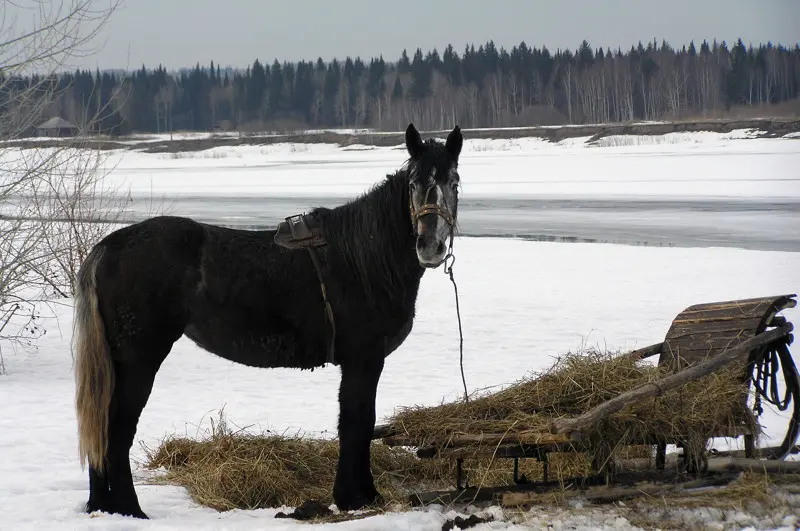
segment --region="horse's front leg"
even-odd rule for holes
[[[383,353],[374,352],[371,358],[341,364],[342,377],[339,394],[340,411],[339,420],[339,439],[340,451],[338,465],[333,492],[334,501],[340,510],[356,510],[379,501],[381,497],[374,486],[370,465],[370,447],[376,419],[375,404],[377,387],[384,364]]]

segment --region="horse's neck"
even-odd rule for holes
[[[416,289],[423,271],[418,262],[408,207],[408,199],[401,182],[391,182],[387,181],[361,199],[344,206],[340,216],[336,216],[340,221],[336,237],[338,250],[349,265],[354,267],[368,294],[384,293],[390,296],[398,295],[412,286]]]

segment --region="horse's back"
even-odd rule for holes
[[[204,349],[236,362],[259,366],[319,367],[325,360],[324,316],[322,306],[315,303],[319,297],[318,283],[305,254],[282,249],[271,241],[275,231],[255,231],[231,229],[197,222],[188,218],[164,216],[143,221],[115,231],[101,242],[104,254],[98,273],[98,287],[103,314],[109,319],[110,336],[136,345],[153,341],[170,345],[184,334]]]
[[[172,343],[180,336],[188,316],[186,294],[192,291],[199,281],[199,267],[205,235],[204,226],[188,218],[164,216],[145,220],[114,231],[96,244],[103,256],[96,269],[96,283],[100,308],[108,331],[109,341],[121,349]]]

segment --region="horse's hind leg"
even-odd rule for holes
[[[115,363],[116,382],[112,397],[107,459],[110,489],[110,505],[114,513],[142,518],[148,518],[140,507],[133,483],[129,454],[135,435],[138,421],[151,392],[156,374],[169,349],[157,358],[138,359],[132,355],[130,358],[123,356],[121,361]]]
[[[110,489],[107,477],[97,470],[94,466],[89,465],[89,478],[90,490],[89,499],[86,505],[87,512],[91,513],[95,511],[110,511]]]

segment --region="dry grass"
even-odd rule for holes
[[[434,407],[410,407],[401,409],[390,421],[393,431],[409,439],[417,446],[444,445],[458,435],[491,434],[549,433],[550,423],[557,418],[577,416],[622,393],[646,383],[653,382],[669,374],[668,369],[627,357],[593,351],[580,354],[569,354],[556,361],[549,370],[523,379],[501,391]],[[655,434],[704,441],[715,433],[745,427],[755,431],[754,419],[743,400],[748,389],[739,381],[745,366],[734,365],[657,397],[643,401],[613,414],[582,434],[589,448],[608,454],[622,446],[639,444]]]
[[[332,491],[338,456],[338,441],[251,433],[232,430],[220,415],[220,421],[214,424],[205,437],[198,440],[180,437],[167,437],[156,449],[146,448],[146,469],[164,469],[165,473],[154,478],[154,482],[184,486],[196,503],[219,510],[296,506],[307,500],[318,500],[324,503],[333,503]],[[451,489],[455,478],[455,463],[451,460],[438,459],[420,460],[410,451],[400,448],[391,448],[375,441],[372,445],[371,461],[377,489],[382,493],[386,506],[408,503],[408,495],[422,490]],[[511,483],[512,465],[506,459],[501,462],[484,459],[472,462],[464,469],[469,476],[494,484]],[[540,472],[538,463],[530,463],[522,470],[530,475]]]
[[[174,437],[165,439],[157,449],[146,449],[148,469],[166,469],[154,481],[184,486],[197,503],[220,510],[296,506],[310,499],[330,504],[338,456],[338,441],[232,431],[222,418],[199,440]],[[531,430],[547,431],[550,422],[557,417],[577,415],[633,387],[659,379],[665,372],[651,365],[595,352],[579,355],[568,355],[543,374],[529,377],[499,392],[430,408],[414,407],[403,409],[391,419],[396,430],[413,439],[417,445],[440,444],[459,434],[508,433]],[[591,473],[590,463],[598,448],[622,457],[651,456],[652,446],[635,446],[645,434],[690,434],[704,438],[722,428],[753,421],[741,398],[745,388],[734,378],[743,368],[737,367],[688,384],[685,388],[620,411],[584,435],[593,443],[589,451],[550,455],[550,478],[559,480]],[[383,494],[386,505],[406,504],[411,492],[452,489],[455,476],[455,459],[418,459],[412,451],[372,443],[372,469],[378,490]],[[513,461],[483,456],[464,460],[465,471],[471,486],[498,486],[511,484]],[[520,472],[535,480],[541,479],[542,465],[531,458],[520,463]]]

